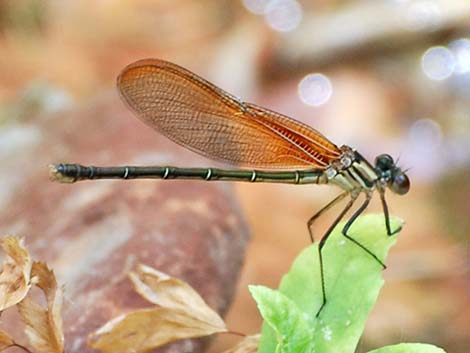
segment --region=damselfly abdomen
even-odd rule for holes
[[[320,270],[324,305],[326,301],[322,249],[332,230],[352,207],[360,194],[365,194],[365,200],[344,225],[342,234],[369,254],[380,264],[385,267],[381,260],[364,246],[349,235],[348,230],[356,219],[367,207],[375,190],[379,193],[382,203],[387,234],[391,235],[399,230],[390,230],[389,213],[384,195],[387,188],[400,195],[406,194],[411,186],[408,177],[395,163],[391,156],[384,154],[378,156],[373,166],[355,150],[347,146],[338,147],[316,130],[291,118],[250,103],[243,102],[188,70],[171,63],[156,59],[148,59],[136,62],[126,67],[118,77],[117,84],[121,96],[130,109],[144,122],[173,141],[195,152],[213,159],[252,169],[184,168],[168,166],[159,167],[149,166],[98,167],[73,164],[58,164],[51,167],[51,175],[54,180],[65,182],[75,182],[81,180],[117,178],[122,179],[152,178],[165,179],[198,179],[207,181],[220,180],[301,184],[333,184],[339,186],[343,192],[311,217],[307,223],[310,236],[313,243],[312,225],[318,217],[344,198],[349,197],[349,201],[321,239],[319,245]]]

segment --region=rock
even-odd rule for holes
[[[0,234],[25,235],[27,246],[36,260],[46,261],[65,288],[65,300],[63,312],[66,352],[92,352],[86,345],[86,336],[112,318],[130,310],[150,305],[134,292],[126,273],[140,262],[189,282],[204,298],[211,307],[222,313],[226,311],[234,293],[248,238],[248,230],[229,184],[218,182],[143,180],[86,181],[73,184],[52,183],[48,178],[48,165],[61,162],[75,162],[87,165],[142,164],[189,166],[205,166],[208,161],[174,144],[143,124],[129,112],[116,94],[103,96],[87,106],[58,114],[41,116],[29,123],[10,125],[0,131],[0,171],[3,180],[0,189]],[[189,346],[194,353],[203,350],[204,340],[195,340],[165,347],[165,352],[186,350]],[[6,326],[20,334],[20,326],[14,317],[8,323],[5,316],[1,319]]]

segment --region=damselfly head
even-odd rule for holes
[[[402,195],[406,194],[409,190],[410,186],[410,182],[408,176],[402,171],[398,168],[396,173],[394,173],[390,187],[393,192],[397,194]]]
[[[382,154],[376,157],[375,163],[375,167],[376,171],[381,179],[386,181],[387,185],[393,192],[397,194],[402,195],[406,194],[409,190],[410,186],[410,182],[408,177],[405,172],[400,169],[396,164],[391,156],[387,154]]]

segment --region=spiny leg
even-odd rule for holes
[[[401,230],[402,227],[400,226],[395,230],[393,232],[391,231],[389,213],[388,206],[385,199],[385,195],[383,191],[379,193],[381,194],[380,195],[382,206],[384,212],[385,222],[387,233],[390,237],[391,236],[397,233]]]
[[[326,303],[326,295],[324,275],[324,269],[323,262],[322,249],[326,241],[333,230],[340,221],[353,205],[357,198],[359,194],[352,194],[351,199],[345,207],[340,214],[330,226],[320,241],[318,249],[319,249],[320,274],[321,278],[322,294],[323,299],[322,304],[319,310],[315,316],[318,316]]]
[[[366,198],[362,204],[350,218],[345,225],[342,231],[342,235],[346,237],[349,240],[358,246],[374,258],[385,270],[386,266],[375,254],[362,244],[347,234],[348,231],[351,226],[356,220],[364,211],[368,206],[371,199],[372,194],[368,193],[367,195],[366,193]]]
[[[311,241],[311,243],[314,243],[314,238],[312,228],[312,226],[316,219],[317,219],[324,213],[340,201],[350,193],[346,191],[336,197],[326,205],[323,207],[312,216],[310,218],[307,223],[309,233]]]

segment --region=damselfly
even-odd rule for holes
[[[218,180],[304,184],[335,184],[344,191],[311,217],[307,223],[311,241],[314,241],[312,225],[319,216],[343,199],[349,196],[349,201],[322,237],[318,246],[323,300],[319,313],[326,302],[322,249],[333,229],[351,208],[361,193],[365,194],[365,199],[343,227],[342,234],[373,257],[381,266],[386,267],[379,258],[363,245],[348,234],[351,225],[367,207],[375,190],[380,194],[387,234],[392,235],[398,231],[390,228],[388,207],[384,196],[387,188],[399,195],[407,194],[410,186],[409,178],[396,164],[389,154],[378,155],[373,166],[355,150],[347,146],[338,147],[316,130],[291,118],[259,106],[240,100],[193,73],[177,65],[157,59],[139,60],[126,67],[117,78],[117,85],[122,99],[137,116],[151,127],[175,142],[195,152],[210,158],[253,169],[185,168],[166,166],[133,166],[111,167],[82,166],[77,164],[58,164],[51,167],[51,177],[62,182],[72,182],[88,179],[106,179],[110,178],[129,179],[141,178]]]

